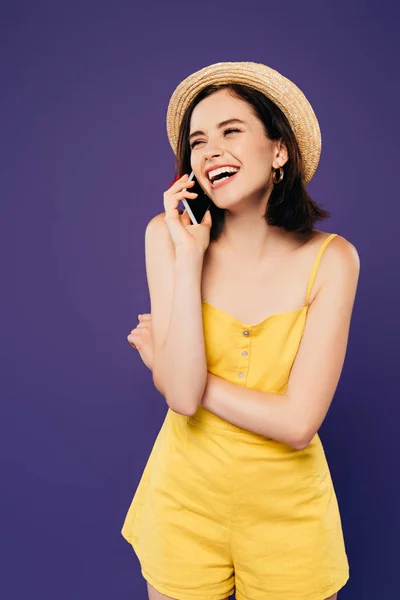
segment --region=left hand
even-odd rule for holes
[[[152,371],[154,354],[153,349],[153,344],[151,330],[151,313],[139,315],[139,323],[137,327],[131,331],[127,338],[132,347],[137,350],[144,364]],[[217,386],[220,378],[208,372],[207,384],[200,404],[206,408],[210,408],[210,392],[212,386]]]
[[[139,316],[139,323],[135,329],[133,329],[127,337],[127,339],[131,346],[137,350],[144,364],[152,371],[153,366],[154,352],[151,328],[151,314],[143,314]]]

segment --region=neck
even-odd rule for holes
[[[255,216],[248,213],[243,213],[239,215],[234,215],[226,210],[225,217],[224,228],[218,241],[220,248],[232,254],[240,262],[255,264],[260,263],[267,258],[275,256],[279,256],[297,249],[304,237],[294,232],[287,231],[281,227],[268,225],[265,220],[264,216],[259,214]]]

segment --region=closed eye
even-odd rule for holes
[[[241,130],[237,128],[229,128],[223,131],[224,135],[225,135],[232,132],[241,132]],[[194,142],[190,145],[191,150],[192,149],[199,143],[202,141],[198,140]]]
[[[230,128],[226,130],[225,129],[224,134],[226,134],[230,132],[240,132],[241,130],[237,128]]]

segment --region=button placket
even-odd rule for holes
[[[239,370],[237,374],[237,377],[242,380],[245,379],[246,375],[245,371],[247,371],[248,367],[248,358],[246,361],[247,365],[241,369],[243,370]],[[248,329],[243,329],[241,334],[247,338],[250,338],[250,330]],[[248,357],[250,352],[246,349],[242,349],[241,352],[241,356],[244,357]]]

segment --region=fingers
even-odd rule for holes
[[[144,315],[139,314],[138,316],[139,322],[137,326],[138,328],[141,327],[150,328],[151,326],[151,314],[142,314]]]
[[[139,322],[136,328],[132,329],[130,333],[128,334],[127,339],[133,348],[140,350],[142,346],[141,343],[141,335],[151,333],[151,313],[145,313],[143,314],[138,314],[138,318]]]
[[[175,181],[171,185],[168,189],[174,189],[172,190],[176,191],[185,187],[185,183],[189,185],[194,182],[193,181],[192,179],[189,183],[188,181],[189,175],[186,173],[181,176],[182,177],[177,177]]]
[[[127,339],[133,348],[141,350],[141,335],[145,334],[149,334],[151,331],[151,313],[147,313],[143,314],[138,314],[139,324],[128,334]]]
[[[131,333],[127,336],[127,339],[131,346],[136,349],[140,350],[140,338],[137,334]]]
[[[188,182],[188,175],[184,174],[181,178],[176,181],[164,194],[164,206],[166,217],[179,217],[179,213],[177,209],[180,200],[187,198],[196,198],[197,194],[189,191],[187,188],[192,187],[196,183],[192,180]]]

